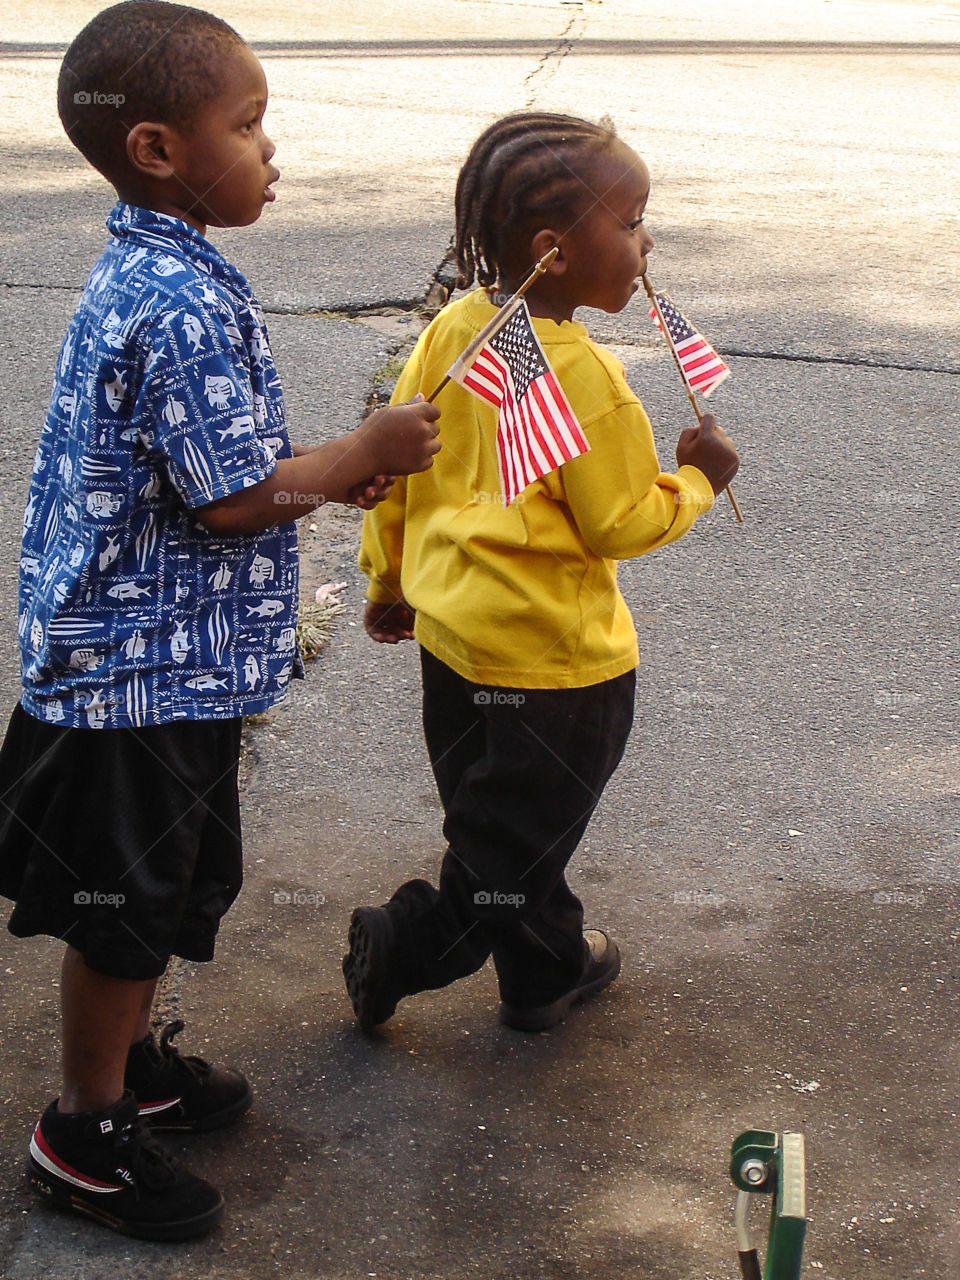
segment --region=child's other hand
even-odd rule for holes
[[[403,640],[413,640],[414,613],[404,601],[398,601],[392,604],[368,602],[364,614],[364,626],[367,633],[373,640],[380,643],[395,644]]]
[[[377,475],[368,480],[352,486],[346,497],[346,503],[360,508],[364,510],[371,510],[381,502],[389,495],[395,481],[395,477],[391,475]]]
[[[438,429],[435,424],[440,415],[439,409],[419,396],[414,401],[376,410],[358,428],[375,461],[377,474],[403,475],[426,470],[433,465],[433,457],[441,448]]]
[[[698,427],[686,429],[682,432],[677,445],[676,454],[678,465],[695,465],[705,474],[716,495],[729,485],[739,469],[739,457],[733,442],[717,421],[713,414],[704,414]]]

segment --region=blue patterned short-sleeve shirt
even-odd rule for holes
[[[291,457],[280,388],[260,309],[245,280],[199,232],[177,219],[120,203],[107,219],[112,238],[89,280],[61,348],[50,406],[39,443],[25,515],[20,571],[19,620],[24,708],[36,717],[69,727],[111,728],[156,724],[178,719],[219,719],[259,712],[282,697],[298,659],[296,650],[297,558],[295,526],[290,522],[254,535],[217,536],[195,519],[195,508],[267,479],[280,457]]]

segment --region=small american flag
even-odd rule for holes
[[[589,444],[535,334],[525,300],[519,299],[507,317],[482,345],[472,344],[450,368],[448,376],[478,397],[494,405],[499,411],[497,438],[498,465],[503,501],[509,506],[524,488],[573,458],[589,451]]]
[[[730,375],[730,371],[722,359],[684,317],[666,294],[655,293],[656,302],[649,313],[663,333],[664,328],[657,313],[658,307],[666,329],[665,336],[675,352],[684,378],[691,392],[699,392],[706,397],[724,380]]]

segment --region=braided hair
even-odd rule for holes
[[[615,127],[607,119],[598,124],[567,115],[548,113],[519,113],[502,118],[484,131],[474,144],[458,178],[455,201],[456,217],[455,249],[459,288],[468,288],[475,278],[480,286],[490,286],[498,281],[506,233],[517,224],[548,215],[574,214],[589,191],[584,176],[593,160],[616,141]]]

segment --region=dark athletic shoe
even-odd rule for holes
[[[131,1047],[127,1060],[124,1083],[136,1096],[140,1116],[156,1130],[202,1132],[229,1125],[241,1117],[252,1105],[253,1095],[247,1079],[237,1070],[214,1067],[199,1057],[181,1054],[171,1043],[185,1024],[175,1020],[164,1029],[158,1046],[153,1033]]]
[[[54,1206],[79,1212],[118,1232],[143,1239],[165,1241],[189,1239],[207,1233],[223,1215],[223,1199],[213,1186],[188,1172],[177,1159],[160,1146],[139,1117],[135,1098],[128,1090],[120,1101],[103,1111],[72,1114],[59,1114],[56,1101],[51,1103],[38,1122],[29,1146],[28,1171],[31,1188]]]
[[[348,937],[349,952],[342,960],[342,970],[355,1015],[362,1029],[368,1030],[388,1020],[393,1014],[402,995],[391,981],[391,951],[394,938],[394,927],[389,913],[385,908],[359,907],[352,914]]]
[[[586,930],[583,935],[588,950],[582,973],[574,987],[550,1004],[538,1006],[515,1006],[502,1002],[498,1018],[502,1024],[521,1031],[536,1032],[547,1030],[562,1022],[574,1004],[605,988],[619,975],[621,967],[621,957],[617,945],[600,930]]]

